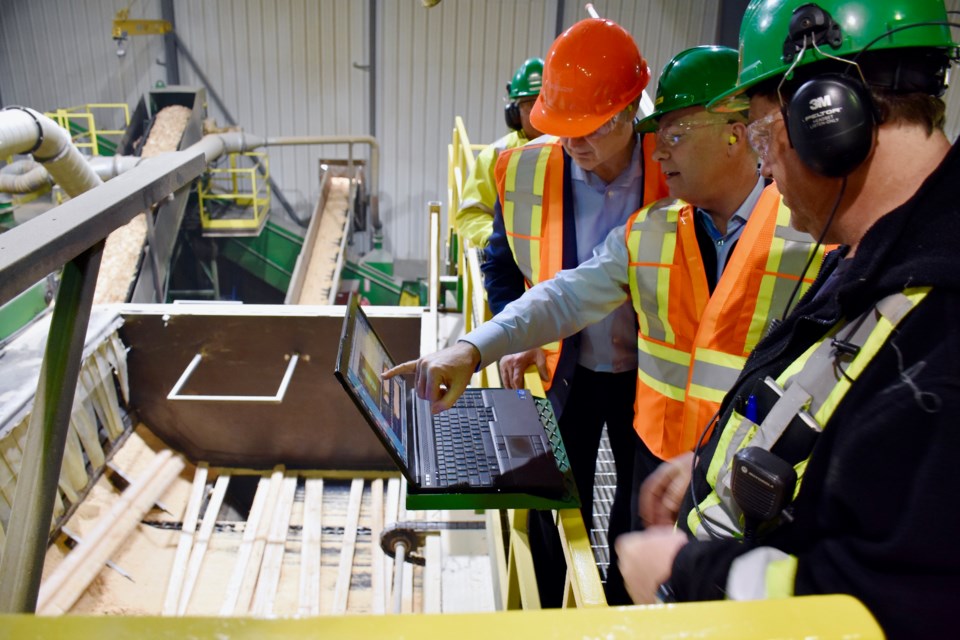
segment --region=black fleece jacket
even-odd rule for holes
[[[908,202],[883,216],[864,236],[855,255],[822,295],[816,295],[845,253],[843,248],[829,256],[817,280],[785,322],[774,328],[752,353],[738,381],[723,403],[720,425],[724,424],[734,402],[742,402],[758,380],[779,374],[836,323],[859,316],[886,295],[914,286],[932,286],[931,294],[908,315],[849,390],[817,440],[793,508],[794,523],[782,526],[752,546],[734,540],[692,541],[681,550],[674,563],[671,585],[678,600],[722,599],[732,560],[759,545],[775,547],[797,558],[796,595],[844,593],[857,597],[869,608],[891,638],[912,638],[956,633],[956,609],[960,604],[960,511],[956,501],[960,488],[960,239],[960,152],[957,145]],[[711,491],[704,476],[722,430],[718,428],[703,449],[693,480],[698,500]],[[683,527],[692,504],[689,494],[679,517]]]

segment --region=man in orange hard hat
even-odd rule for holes
[[[529,117],[533,125],[547,135],[500,155],[495,172],[498,192],[493,228],[482,268],[491,311],[497,313],[533,285],[589,259],[611,229],[623,225],[634,211],[667,195],[668,191],[658,164],[652,159],[653,137],[636,135],[633,124],[650,72],[630,33],[609,19],[586,19],[575,24],[556,39],[545,58],[542,87]],[[630,498],[636,446],[643,446],[632,427],[637,364],[635,314],[627,302],[601,322],[563,341],[500,359],[501,380],[507,388],[522,388],[524,371],[535,364],[557,415],[580,496],[586,527],[591,528],[595,466],[602,429],[605,423],[616,465],[617,488],[609,519],[608,541],[629,530],[631,522]],[[530,524],[542,606],[560,606],[564,581],[564,562],[556,529],[549,514],[533,514]],[[607,599],[612,604],[630,603],[612,556],[607,581]]]

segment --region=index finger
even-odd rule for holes
[[[404,375],[416,373],[417,360],[411,360],[397,365],[381,374],[381,379],[387,380],[399,375]]]

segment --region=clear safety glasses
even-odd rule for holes
[[[609,120],[603,124],[593,132],[582,136],[583,139],[593,142],[598,140],[610,134],[616,127],[622,114],[622,112],[615,115]]]
[[[751,147],[761,160],[765,159],[768,152],[771,138],[771,125],[778,120],[782,120],[783,116],[781,111],[775,110],[767,115],[747,125],[746,129],[748,141]]]
[[[658,147],[663,148],[672,148],[680,144],[685,137],[691,131],[702,128],[728,124],[726,121],[714,120],[716,121],[701,121],[679,122],[673,123],[666,127],[660,128],[656,133],[656,138]]]

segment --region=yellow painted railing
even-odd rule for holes
[[[269,181],[269,164],[267,154],[258,152],[229,153],[227,167],[209,169],[207,180],[201,181],[198,193],[202,228],[206,232],[258,232],[265,222],[269,209],[271,197]],[[239,167],[240,156],[251,159],[250,166]],[[265,171],[260,173],[261,165]]]
[[[125,637],[153,640],[181,637],[204,639],[222,638],[267,640],[322,638],[329,640],[368,638],[405,638],[475,640],[494,638],[601,638],[607,640],[647,640],[679,638],[755,640],[773,638],[798,638],[880,640],[885,636],[864,606],[849,596],[834,595],[791,598],[769,601],[688,603],[684,605],[458,614],[380,615],[327,616],[279,619],[123,616],[62,616],[0,615],[0,628],[11,638],[68,638],[79,640]]]
[[[79,149],[88,149],[91,155],[97,156],[102,155],[104,138],[108,137],[111,154],[130,123],[129,106],[123,103],[92,103],[74,107],[62,108],[45,114],[70,133],[74,144]],[[103,111],[122,111],[124,128],[120,129],[101,128],[99,122],[105,118]]]
[[[540,609],[540,604],[526,529],[528,511],[510,509],[506,515],[506,532],[501,517],[488,517],[488,525],[495,530],[493,538],[507,543],[497,552],[503,562],[500,573],[500,591],[505,609]],[[607,605],[585,526],[578,510],[564,510],[554,513],[559,528],[568,568],[564,600],[566,606],[581,607]],[[462,280],[464,325],[465,331],[470,331],[491,317],[480,272],[480,251],[465,240],[452,235],[452,241],[459,241],[458,272]],[[471,145],[461,117],[456,117],[448,158],[448,224],[455,230],[453,215],[459,207],[464,182],[473,169],[476,152],[484,145]],[[501,383],[495,363],[475,375],[473,382],[476,386],[497,387]],[[527,388],[540,397],[546,396],[539,377],[533,367],[526,377]]]

